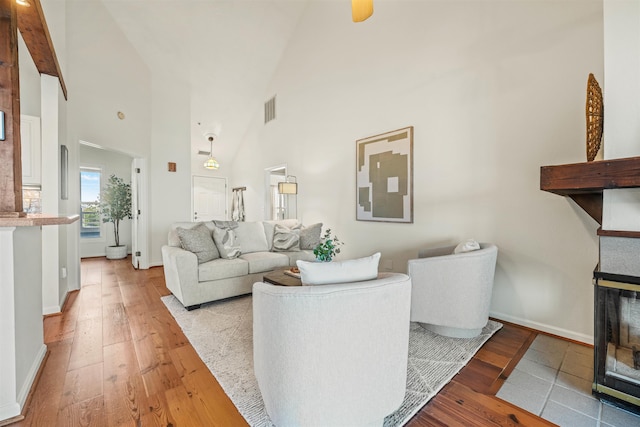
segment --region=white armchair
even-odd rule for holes
[[[479,335],[488,320],[498,249],[494,244],[480,244],[480,249],[475,251],[453,254],[455,246],[426,250],[419,253],[419,259],[408,260],[408,272],[412,282],[411,321],[416,321],[426,328],[441,335],[460,338],[467,338]]]
[[[254,370],[267,412],[275,426],[347,426],[382,425],[385,416],[393,412],[402,404],[406,389],[411,281],[407,275],[396,273],[381,273],[377,279],[359,282],[314,286],[286,287],[259,282],[253,285],[253,301]]]

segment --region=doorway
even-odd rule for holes
[[[126,181],[130,178],[132,194],[132,219],[120,222],[120,242],[127,245],[127,252],[132,255],[131,260],[134,268],[149,269],[147,219],[148,215],[147,190],[147,176],[146,159],[137,157],[124,153],[103,148],[95,144],[81,140],[79,144],[79,172],[99,172],[101,183],[92,190],[88,187],[89,193],[86,201],[84,193],[80,199],[83,220],[79,238],[79,254],[81,258],[106,256],[106,246],[114,245],[114,238],[113,227],[111,223],[102,223],[101,219],[93,217],[91,207],[96,205],[95,193],[99,194],[102,187],[112,174]],[[81,179],[81,192],[83,184]]]
[[[286,218],[287,209],[286,204],[286,200],[284,196],[278,192],[278,183],[285,181],[287,174],[287,169],[286,165],[280,165],[265,169],[265,209],[264,216],[265,220],[281,220]]]
[[[106,247],[115,244],[115,237],[112,222],[104,223],[101,218],[96,212],[99,203],[101,191],[112,175],[122,179],[126,182],[129,181],[132,157],[125,154],[97,147],[82,140],[79,146],[80,191],[81,195],[80,205],[82,216],[80,231],[80,258],[106,256]],[[131,221],[127,220],[120,223],[120,243],[127,246],[128,252],[132,251]]]

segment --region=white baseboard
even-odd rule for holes
[[[17,401],[20,408],[23,408],[34,381],[46,354],[47,350],[47,346],[43,344],[35,358],[33,363],[28,372],[27,377],[20,390],[17,396]]]
[[[43,315],[47,315],[61,312],[61,306],[51,306],[49,307],[44,307],[43,310]]]
[[[21,412],[20,406],[17,402],[15,403],[9,403],[0,405],[0,422],[18,416]]]
[[[545,324],[524,319],[516,317],[507,314],[490,311],[490,317],[523,326],[540,331],[563,337],[569,339],[591,345],[594,345],[594,335],[588,335]]]

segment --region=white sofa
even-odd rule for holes
[[[377,279],[359,282],[294,287],[278,286],[260,282],[253,286],[253,305],[254,371],[269,416],[276,426],[349,426],[382,425],[385,416],[393,412],[402,404],[406,388],[411,288],[411,280],[407,275],[398,273],[380,273]]]
[[[275,225],[279,224],[288,227],[293,227],[298,224],[297,220],[282,220],[284,221],[238,222],[236,232],[241,254],[238,258],[230,259],[219,258],[199,264],[195,254],[182,248],[180,239],[176,230],[179,227],[191,229],[201,222],[175,222],[168,234],[168,244],[161,248],[167,289],[189,310],[197,308],[203,303],[250,293],[254,282],[261,281],[264,273],[280,267],[294,266],[297,260],[314,260],[313,250],[306,250],[279,252],[272,251],[272,245]],[[215,226],[213,222],[204,222],[208,229],[214,230]]]
[[[424,250],[419,253],[419,259],[408,260],[408,273],[412,280],[413,287],[411,309],[411,320],[418,322],[424,327],[441,335],[458,338],[469,338],[479,335],[488,321],[498,250],[494,244],[481,243],[479,250],[454,254],[455,246],[451,246]]]

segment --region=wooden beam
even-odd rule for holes
[[[540,189],[546,191],[571,198],[587,213],[600,224],[602,224],[603,200],[603,190],[608,189],[635,188],[640,187],[640,157],[626,158],[552,166],[544,166],[540,168]]]
[[[631,157],[618,159],[551,166],[543,166],[540,170],[540,189],[546,191],[565,196],[571,194],[601,192],[605,189],[634,188],[640,187],[640,157]]]
[[[16,5],[14,0],[0,0],[0,111],[4,112],[5,118],[5,140],[0,142],[0,216],[5,217],[24,216],[22,202],[22,173],[21,166],[19,73],[17,35],[17,26]]]
[[[28,0],[30,6],[24,6],[18,5],[17,13],[18,23],[18,27],[37,69],[40,73],[58,77],[65,99],[67,99],[67,92],[55,51],[41,5],[40,0]]]

